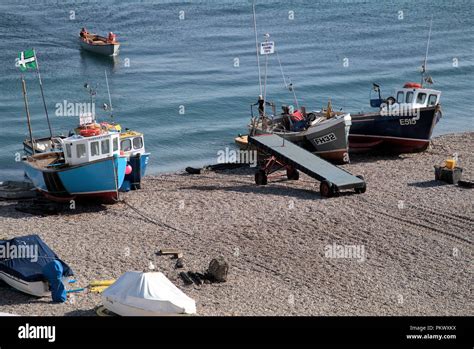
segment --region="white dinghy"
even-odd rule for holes
[[[104,291],[102,295],[103,305],[110,311],[122,316],[171,316],[181,314],[196,314],[196,305],[195,301],[186,295],[180,290],[163,274],[159,272],[142,272],[132,271],[125,273],[113,284]]]

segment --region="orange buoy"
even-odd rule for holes
[[[405,82],[404,88],[422,88],[422,85],[418,83],[412,82],[407,82],[406,84]]]
[[[100,135],[101,132],[100,129],[94,128],[87,128],[80,131],[80,135],[84,137],[90,137]]]

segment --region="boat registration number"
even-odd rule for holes
[[[314,141],[316,145],[320,145],[334,141],[337,139],[334,133],[330,133],[330,134],[317,138],[314,139]]]
[[[410,125],[414,125],[416,124],[416,120],[418,119],[415,118],[409,118],[405,119],[400,119],[399,122],[400,120],[400,124],[401,126]]]

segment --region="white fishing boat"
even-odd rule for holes
[[[108,56],[115,56],[119,54],[120,43],[116,40],[116,36],[111,31],[107,38],[93,33],[89,33],[83,29],[80,34],[79,38],[79,42],[82,48],[88,51],[98,54]]]
[[[196,314],[196,306],[195,301],[186,295],[167,279],[165,275],[159,272],[150,272],[146,273],[142,272],[131,271],[124,274],[113,284],[102,293],[102,298],[104,307],[116,314],[123,316],[173,316],[181,314]]]

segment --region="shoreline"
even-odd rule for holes
[[[365,194],[344,193],[338,197],[323,200],[319,194],[319,182],[302,174],[299,181],[272,181],[266,186],[256,186],[253,179],[254,169],[240,169],[189,175],[182,171],[146,176],[142,190],[125,193],[122,197],[140,213],[121,203],[109,206],[78,206],[76,210],[44,217],[18,212],[13,201],[0,201],[0,239],[36,233],[75,271],[76,287],[85,287],[91,280],[116,278],[129,270],[150,271],[150,262],[186,294],[197,301],[197,315],[471,315],[474,307],[469,306],[474,215],[472,204],[472,191],[434,181],[434,167],[457,151],[464,178],[474,179],[474,131],[444,135],[433,138],[431,147],[426,152],[391,156],[382,155],[372,156],[354,154],[353,162],[340,167],[366,178],[368,188]],[[95,315],[94,308],[101,304],[100,295],[82,292],[75,294],[65,304],[51,304],[48,297],[37,299],[17,292],[3,285],[0,289],[0,311],[28,315]],[[229,278],[226,283],[186,287],[178,275],[180,271],[204,271],[212,259],[223,255],[230,264]],[[163,248],[177,248],[183,252],[185,268],[174,269],[175,260],[154,253]]]

